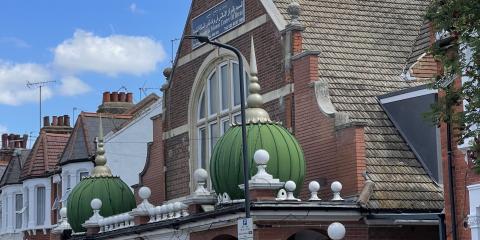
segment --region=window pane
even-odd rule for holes
[[[37,211],[37,216],[36,221],[37,225],[44,225],[45,217],[45,187],[38,187],[37,190],[37,200],[36,198],[37,207],[36,205]]]
[[[209,82],[209,115],[217,113],[218,111],[219,103],[218,105],[219,99],[218,79],[215,72],[213,73],[210,78],[208,82]]]
[[[241,116],[242,115],[238,114],[234,116],[234,122],[238,124],[241,124],[242,121]]]
[[[228,73],[228,65],[223,65],[221,68],[221,93],[222,99],[221,97],[222,103],[222,110],[227,110],[229,106],[228,101],[229,92],[228,87],[228,80],[229,82]]]
[[[227,120],[222,121],[222,126],[223,124],[222,129],[222,134],[223,134],[228,130],[230,126],[230,122],[229,119],[225,119]]]
[[[212,123],[214,124],[210,124],[210,136],[211,134],[210,143],[210,149],[213,153],[213,149],[219,137],[219,133],[218,124],[216,123]]]
[[[16,222],[15,227],[16,229],[20,229],[22,226],[22,217],[23,199],[23,195],[21,194],[16,194],[15,196],[15,200]]]
[[[199,131],[199,140],[200,142],[199,147],[200,145],[199,154],[199,167],[206,169],[207,150],[207,137],[206,130],[205,128],[201,128]]]
[[[80,172],[79,179],[80,177],[80,181],[81,180],[85,177],[89,176],[89,173],[87,172]]]
[[[234,106],[240,105],[240,100],[241,102],[240,95],[240,87],[239,82],[240,84],[239,75],[239,67],[237,63],[233,63],[232,77],[233,81],[232,84],[233,88],[233,92],[234,100],[233,98],[234,104]]]
[[[199,110],[198,115],[198,119],[202,119],[205,118],[205,92],[202,92],[201,97],[199,102],[200,102]]]

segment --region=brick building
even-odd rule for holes
[[[169,239],[173,237],[189,239],[237,239],[236,220],[243,216],[242,198],[230,198],[231,193],[216,192],[219,180],[212,180],[199,168],[207,169],[213,179],[219,175],[210,165],[218,143],[238,125],[240,110],[240,84],[238,60],[231,52],[187,38],[188,35],[203,34],[239,49],[245,66],[246,83],[251,95],[259,90],[271,122],[280,122],[298,141],[301,146],[305,163],[304,181],[296,180],[297,188],[285,184],[286,192],[295,193],[300,202],[288,197],[286,202],[280,193],[275,199],[276,192],[252,190],[252,211],[255,239],[328,239],[328,228],[332,222],[341,222],[346,228],[346,239],[436,239],[445,234],[443,219],[445,170],[442,154],[444,150],[443,131],[423,122],[421,114],[436,97],[436,93],[423,85],[438,73],[441,66],[425,53],[434,40],[431,28],[424,20],[428,1],[327,1],[247,0],[205,1],[193,0],[173,69],[166,72],[167,82],[162,88],[164,95],[164,112],[153,119],[154,127],[153,142],[148,145],[147,161],[139,184],[150,188],[138,191],[142,200],[129,215],[107,216],[98,223],[98,230],[88,233],[98,239],[117,238],[136,238]],[[315,182],[322,186],[318,193],[323,201],[307,200],[317,190]],[[282,157],[278,154],[282,149],[269,150],[273,161]],[[342,200],[332,197],[331,191],[326,186],[331,186],[336,195],[341,188]],[[269,165],[268,171],[282,182],[290,180],[281,178]],[[253,77],[258,78],[261,88],[252,85]],[[256,173],[256,166],[251,164],[251,176]],[[236,150],[237,145],[231,145],[232,155]],[[223,169],[230,172],[231,166]]]

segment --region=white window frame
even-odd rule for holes
[[[240,104],[235,105],[234,69],[235,65],[238,67],[238,61],[228,59],[217,63],[216,63],[205,76],[207,76],[204,80],[200,93],[196,98],[196,115],[194,119],[195,133],[193,137],[193,142],[196,148],[194,159],[194,169],[202,167],[208,171],[209,167],[209,159],[213,150],[213,143],[219,141],[212,141],[213,136],[211,126],[217,123],[218,138],[222,136],[225,132],[224,122],[229,121],[230,126],[234,121],[234,117],[240,114]],[[223,109],[223,94],[222,67],[224,67],[227,66],[227,76],[229,79],[225,81],[228,85],[226,89],[228,95],[226,98],[229,102],[226,109]],[[211,79],[215,74],[217,85],[217,109],[211,115],[211,101],[215,101],[215,99],[211,99],[213,87],[211,85],[212,81]],[[202,141],[205,141],[206,147],[206,153],[205,166],[202,166]],[[201,100],[203,95],[204,99],[204,118],[200,118]],[[244,71],[245,76],[243,86],[246,87],[248,73]],[[201,132],[204,128],[206,132],[206,139],[202,139]]]
[[[47,194],[46,190],[47,188],[43,185],[39,185],[35,187],[35,225],[38,226],[43,226],[45,225],[47,216],[49,216],[46,212],[46,198]],[[39,196],[39,189],[42,188],[44,194],[42,198],[42,201],[40,201]],[[43,209],[43,221],[38,214],[42,212],[41,209]]]

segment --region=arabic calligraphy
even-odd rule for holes
[[[215,6],[193,19],[191,24],[192,28],[191,30],[193,35],[201,35],[208,36],[213,39],[223,34],[237,26],[245,22],[245,7],[244,0],[226,0]],[[197,40],[193,40],[193,48],[197,47],[201,44]]]

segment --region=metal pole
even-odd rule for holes
[[[39,116],[40,118],[39,121],[40,119],[39,123],[40,121],[39,129],[43,128],[42,127],[42,96],[41,98],[42,94],[42,87],[40,84],[39,89]]]
[[[451,131],[451,125],[450,120],[447,124],[447,140],[448,162],[448,170],[450,201],[451,214],[452,240],[456,240],[457,238],[457,228],[456,215],[455,198],[453,172],[453,159],[452,144],[451,140],[452,136]],[[447,111],[449,111],[450,107],[451,106],[447,106]]]
[[[191,39],[196,39],[201,42],[211,44],[223,48],[230,50],[234,52],[238,59],[239,67],[241,106],[242,133],[242,144],[243,166],[244,185],[245,207],[245,217],[250,219],[250,208],[249,185],[249,169],[250,171],[249,162],[247,157],[247,153],[246,128],[245,103],[245,94],[243,66],[243,60],[240,51],[236,48],[232,46],[216,42],[212,42],[207,36],[186,36],[186,38]]]

